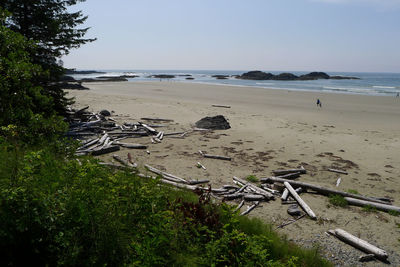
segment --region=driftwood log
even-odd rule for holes
[[[340,195],[344,197],[349,197],[380,203],[386,204],[387,202],[374,198],[350,193],[336,190],[332,189],[325,188],[321,186],[310,184],[308,183],[289,180],[275,177],[269,177],[267,178],[260,178],[261,182],[269,183],[278,182],[282,183],[287,182],[288,182],[292,185],[302,187],[306,189],[310,189],[325,195]]]
[[[370,206],[374,207],[379,210],[386,211],[392,211],[399,212],[400,214],[400,207],[395,206],[386,204],[379,203],[368,201],[357,199],[349,197],[345,197],[345,198],[348,203],[348,204],[358,206],[364,207],[365,206]]]
[[[329,171],[342,174],[348,175],[348,172],[341,170],[329,168],[328,171]]]
[[[139,144],[129,143],[115,142],[115,144],[126,148],[137,149],[147,149],[147,146],[145,145]]]
[[[264,196],[265,196],[266,199],[274,199],[274,196],[269,192],[251,183],[237,177],[233,177],[233,180],[238,182],[243,186],[247,184],[249,188],[250,188],[255,192]]]
[[[337,229],[333,230],[329,230],[328,232],[344,242],[353,246],[369,254],[374,254],[376,258],[383,260],[387,260],[388,256],[387,252],[351,234],[341,229]]]
[[[159,175],[166,179],[171,180],[174,182],[183,183],[188,184],[188,181],[186,179],[170,174],[157,169],[147,164],[143,165],[150,171]]]
[[[294,179],[300,177],[301,173],[299,172],[293,172],[295,173],[290,173],[283,175],[277,176],[277,177],[285,179]]]
[[[101,155],[113,152],[120,150],[120,147],[118,146],[110,146],[102,149],[94,150],[90,153],[95,156],[100,155]]]
[[[299,169],[284,169],[274,170],[272,171],[274,175],[280,176],[292,173],[296,173],[305,174],[306,172],[306,171],[302,165]]]
[[[223,105],[212,105],[212,107],[216,107],[225,108],[231,108],[231,106]]]
[[[229,157],[217,155],[205,154],[203,154],[203,157],[208,158],[218,159],[223,160],[231,161],[231,158]]]
[[[315,214],[311,209],[300,197],[294,189],[288,182],[284,182],[284,184],[285,186],[293,197],[303,209],[310,217],[310,218],[315,219],[317,218]]]
[[[259,201],[257,201],[245,211],[240,214],[241,216],[242,214],[242,216],[247,214],[251,212],[255,207],[259,205]]]

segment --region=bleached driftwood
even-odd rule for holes
[[[259,205],[259,201],[257,201],[245,211],[240,214],[241,215],[245,215],[251,212],[255,207]]]
[[[312,219],[316,219],[317,218],[315,214],[311,209],[300,197],[294,189],[288,182],[284,182],[284,184],[285,186],[293,197],[303,209]]]
[[[233,179],[234,181],[238,182],[244,186],[244,185],[248,184],[248,188],[249,187],[253,190],[259,194],[263,195],[267,198],[265,199],[274,199],[274,196],[269,192],[255,185],[250,182],[248,182],[244,180],[234,176]]]
[[[199,162],[197,162],[197,166],[205,170],[206,170],[206,167]]]
[[[85,148],[89,147],[94,144],[98,142],[100,139],[98,138],[94,139],[93,139],[79,147],[77,150],[81,150]]]
[[[337,179],[336,186],[337,188],[339,186],[341,182],[341,178],[340,177]]]
[[[328,172],[329,171],[342,174],[348,175],[348,172],[336,169],[328,168]]]
[[[113,152],[120,150],[120,147],[118,146],[111,146],[101,149],[91,151],[91,154],[95,156],[101,155]]]
[[[275,173],[273,174],[279,176],[288,174],[292,173],[296,173],[299,172],[301,174],[305,174],[306,172],[306,171],[302,165],[299,169],[284,169],[274,170],[271,172]]]
[[[153,128],[143,123],[141,123],[139,122],[140,125],[150,132],[154,134],[155,133],[157,133],[157,131]]]
[[[369,254],[374,254],[376,258],[383,260],[387,260],[388,256],[387,252],[371,244],[366,241],[359,238],[339,228],[334,230],[329,230],[328,232],[344,242],[353,246]]]
[[[244,194],[244,199],[248,201],[260,201],[265,200],[265,196],[261,195],[251,194]]]
[[[281,196],[281,200],[284,201],[286,201],[289,195],[289,192],[287,188],[285,188]]]
[[[157,174],[162,176],[164,178],[169,180],[173,180],[174,182],[178,182],[188,184],[188,181],[186,179],[170,174],[157,169],[147,164],[143,165],[150,171]]]
[[[170,133],[164,133],[164,136],[167,136],[180,135],[184,134],[186,132],[172,132]]]
[[[225,108],[231,108],[231,106],[223,105],[212,105],[212,107],[216,107]]]
[[[346,201],[351,205],[362,206],[370,206],[374,207],[379,210],[386,211],[392,211],[399,212],[400,214],[400,207],[395,206],[386,204],[373,202],[369,201],[362,200],[349,197],[345,197]]]
[[[267,178],[260,178],[261,182],[269,183],[278,182],[282,183],[287,182],[288,182],[293,186],[297,186],[302,187],[306,189],[310,189],[325,195],[340,195],[344,197],[349,197],[380,203],[386,204],[387,202],[382,201],[375,198],[350,193],[326,188],[308,183],[289,180],[276,177],[269,177]]]
[[[243,206],[245,202],[245,200],[242,200],[239,204],[235,209],[233,212],[235,213],[236,212],[241,209],[242,205]]]
[[[137,149],[145,149],[148,147],[145,145],[139,144],[129,143],[115,142],[115,144],[126,148]]]

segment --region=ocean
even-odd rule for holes
[[[158,81],[161,79],[152,78],[148,78],[148,76],[159,74],[166,74],[175,75],[177,78],[169,79],[162,79],[172,82],[202,83],[220,85],[245,86],[283,90],[319,92],[341,93],[352,94],[391,96],[396,96],[400,91],[400,73],[368,73],[346,72],[326,72],[332,76],[336,75],[343,76],[352,76],[359,77],[359,80],[330,80],[294,81],[280,81],[268,80],[264,81],[246,80],[237,79],[233,77],[222,80],[215,79],[212,75],[239,75],[248,71],[194,70],[97,70],[105,72],[104,74],[88,74],[84,75],[80,74],[72,75],[75,79],[88,78],[94,78],[100,76],[118,76],[128,74],[134,74],[140,77],[127,79],[131,82],[144,81]],[[289,71],[295,75],[301,75],[309,72],[303,72]],[[264,71],[276,74],[288,71]],[[195,80],[186,80],[186,75],[191,75]]]

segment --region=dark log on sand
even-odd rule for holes
[[[224,195],[224,199],[227,200],[232,200],[240,198],[241,198],[245,195],[242,193],[234,193],[232,194]]]
[[[295,173],[290,173],[283,175],[277,176],[277,177],[285,179],[294,179],[300,177],[301,173],[299,172],[293,172]]]
[[[88,106],[85,107],[81,109],[80,109],[74,113],[74,116],[78,116],[84,112],[90,107]]]
[[[209,180],[189,180],[188,183],[189,185],[193,185],[202,184],[208,183],[211,181]]]
[[[316,215],[315,214],[311,209],[300,197],[294,189],[289,183],[290,182],[284,182],[284,184],[285,186],[293,197],[303,209],[310,217],[312,219],[317,219]]]
[[[366,241],[359,238],[341,229],[337,229],[333,230],[329,230],[328,232],[344,242],[353,246],[369,254],[374,254],[376,258],[386,261],[388,257],[388,256],[387,252],[371,244]]]
[[[400,214],[400,207],[395,206],[386,204],[379,203],[368,201],[357,199],[349,197],[345,197],[345,198],[348,203],[348,204],[358,206],[364,207],[365,206],[370,206],[374,207],[379,210],[386,211],[392,211],[399,212]]]
[[[116,142],[115,144],[126,148],[137,149],[147,149],[147,146],[145,145],[140,144],[128,143]]]
[[[202,157],[209,158],[224,160],[231,161],[231,158],[229,157],[217,155],[203,154],[205,153],[201,154],[204,156]]]
[[[90,153],[95,156],[96,156],[105,154],[113,152],[120,150],[120,147],[118,146],[110,146],[102,149],[94,150]]]
[[[348,175],[348,172],[336,169],[333,169],[329,168],[328,171],[329,171],[342,174]]]
[[[155,121],[162,122],[172,122],[175,120],[170,119],[154,118],[141,118],[141,120]]]
[[[267,178],[260,178],[261,182],[269,183],[278,182],[282,183],[287,182],[288,182],[293,186],[297,186],[302,187],[306,189],[310,189],[320,193],[324,195],[340,195],[344,197],[349,197],[380,203],[386,204],[387,202],[382,201],[374,198],[350,193],[326,188],[320,186],[307,183],[289,180],[275,177],[269,177]]]
[[[306,172],[306,171],[302,165],[301,168],[297,169],[284,169],[274,170],[271,172],[275,173],[273,174],[279,176],[288,174],[293,173],[295,173],[299,172],[301,174],[305,174]]]

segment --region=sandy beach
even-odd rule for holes
[[[400,110],[400,98],[390,97],[320,93],[278,90],[250,87],[240,87],[163,81],[153,82],[89,83],[83,85],[91,90],[68,90],[68,96],[75,97],[77,107],[89,105],[92,112],[104,109],[114,111],[113,118],[120,122],[137,122],[143,117],[152,117],[172,119],[173,123],[164,123],[166,132],[191,130],[195,122],[206,116],[225,115],[232,129],[209,132],[192,132],[182,139],[167,137],[159,144],[152,144],[149,138],[134,139],[130,141],[149,145],[149,151],[122,149],[117,154],[125,157],[129,151],[140,166],[146,163],[182,177],[196,179],[210,179],[213,187],[232,183],[232,176],[244,177],[255,174],[258,178],[271,176],[274,169],[304,166],[308,172],[298,180],[344,191],[352,189],[364,195],[393,198],[395,206],[400,206]],[[319,244],[324,255],[338,265],[361,264],[356,261],[363,253],[324,233],[330,229],[341,228],[387,251],[393,267],[400,265],[400,218],[383,212],[368,212],[358,207],[341,208],[330,205],[327,197],[315,194],[305,193],[301,195],[320,219],[315,221],[305,218],[278,230],[292,240],[307,246]],[[287,213],[287,205],[282,205],[279,198],[257,208],[248,216],[256,216],[277,226],[291,218]],[[197,150],[232,157],[232,161],[224,161],[202,158]],[[327,167],[348,170],[348,176],[326,171]],[[361,266],[375,266],[384,264],[380,262],[370,262]],[[199,160],[207,169],[203,170],[195,166]],[[106,161],[111,161],[111,154],[100,157]],[[213,104],[231,106],[231,108],[212,107]],[[317,97],[322,103],[322,109],[316,106]],[[341,184],[336,188],[336,181],[341,176]]]

